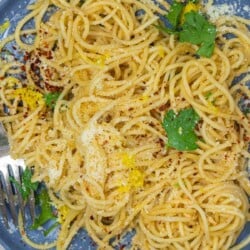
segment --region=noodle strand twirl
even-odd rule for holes
[[[12,38],[23,52],[23,61],[5,58],[0,61],[0,120],[8,131],[12,157],[23,158],[29,167],[34,167],[33,181],[41,181],[46,184],[51,200],[61,214],[63,209],[67,216],[60,220],[61,228],[56,244],[57,249],[66,249],[80,228],[84,228],[101,249],[111,249],[110,240],[132,229],[137,230],[132,242],[132,249],[228,249],[233,246],[248,218],[249,200],[249,184],[246,161],[249,156],[248,149],[250,127],[248,114],[244,114],[238,106],[244,96],[249,100],[248,77],[243,78],[239,84],[233,86],[232,82],[235,77],[248,72],[250,64],[250,34],[248,29],[249,21],[235,17],[221,17],[215,22],[217,33],[215,48],[210,58],[196,57],[197,45],[179,42],[175,35],[162,34],[156,27],[158,20],[156,12],[164,14],[163,10],[152,1],[124,0],[83,1],[75,0],[40,0],[29,6],[30,13],[17,25],[15,34],[0,43],[2,49],[7,48]],[[163,121],[167,112],[173,110],[176,114],[191,108],[198,117],[192,137],[197,138],[196,147],[193,151],[181,151],[169,146],[171,135],[164,130]],[[24,240],[36,248],[44,249],[54,245],[35,245],[24,235]],[[24,29],[26,23],[32,19],[35,23],[34,29]],[[19,217],[21,229],[24,224]],[[233,38],[226,38],[229,32]],[[250,242],[246,240],[239,247]],[[179,135],[185,132],[179,129]],[[30,36],[35,40],[30,42]]]

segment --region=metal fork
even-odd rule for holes
[[[25,165],[24,161],[20,159],[14,160],[9,154],[9,146],[7,137],[4,128],[0,122],[0,213],[6,227],[9,228],[10,226],[10,222],[13,221],[14,225],[18,226],[18,214],[20,210],[23,221],[25,221],[26,217],[25,215],[26,205],[29,209],[29,213],[32,221],[34,221],[35,213],[35,202],[34,193],[31,194],[28,201],[24,201],[20,192],[13,182],[10,181],[10,177],[15,178],[18,183],[21,184],[22,177],[21,179],[22,174],[25,169]]]

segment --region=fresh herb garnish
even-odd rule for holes
[[[32,182],[32,171],[30,168],[26,167],[26,168],[22,174],[21,177],[21,183],[18,182],[15,178],[11,177],[10,176],[10,181],[15,184],[18,189],[19,190],[21,194],[23,199],[26,200],[28,198],[32,191],[36,191],[38,187],[38,182]]]
[[[194,130],[196,125],[200,119],[200,118],[193,108],[182,109],[177,115],[173,110],[169,110],[165,115],[163,122],[163,127],[165,130],[167,134],[168,138],[168,142],[167,146],[174,148],[181,151],[189,151],[194,150],[198,148],[198,146],[196,143],[198,139],[196,134]]]
[[[176,30],[178,25],[179,25],[180,18],[184,7],[184,4],[183,4],[179,2],[174,1],[172,5],[170,7],[169,13],[165,16],[172,26],[171,28],[174,32]]]
[[[35,219],[35,221],[31,227],[32,230],[37,229],[41,226],[45,224],[47,222],[52,219],[56,219],[56,218],[53,212],[53,207],[52,209],[51,202],[47,191],[44,187],[38,195],[37,198],[36,196],[39,206],[40,204],[41,211],[40,215]]]
[[[45,102],[47,106],[53,109],[54,109],[54,108],[59,97],[61,93],[59,92],[52,92],[50,93],[46,93],[44,96]]]
[[[165,17],[169,23],[169,27],[162,25],[154,26],[163,32],[170,34],[176,34],[179,38],[180,42],[188,42],[199,46],[199,49],[197,51],[197,55],[205,57],[211,57],[214,50],[215,45],[216,31],[216,27],[205,18],[202,14],[197,11],[198,9],[197,1],[189,1],[185,3],[174,1],[170,8],[168,13]]]
[[[212,24],[207,21],[206,18],[199,13],[194,11],[192,11],[185,14],[185,21],[180,32],[180,38],[179,36],[181,42],[188,42],[197,45],[201,46],[200,47],[197,52],[198,55],[206,57],[211,57],[212,54],[214,49],[215,43],[216,31],[216,27]]]
[[[207,92],[205,95],[205,99],[208,100],[210,100],[211,96],[212,98],[213,93],[211,92]]]
[[[47,222],[52,219],[56,219],[57,218],[54,214],[50,199],[47,191],[45,187],[43,187],[39,194],[36,195],[36,200],[41,210],[40,214],[35,220],[33,224],[30,228],[33,230],[37,229],[41,226],[45,224]],[[32,191],[37,191],[39,183],[40,182],[33,182],[31,181],[32,177],[32,171],[30,168],[26,168],[21,177],[21,185],[15,178],[11,177],[10,176],[10,181],[15,184],[15,185],[19,190],[24,200],[27,200],[30,195]],[[53,223],[51,227],[44,231],[44,235],[46,236],[55,228],[60,224],[56,222],[54,223]]]
[[[43,233],[45,237],[49,235],[52,231],[60,225],[60,223],[59,222],[55,222],[55,223],[51,225],[52,226],[47,229],[47,231],[46,229]]]

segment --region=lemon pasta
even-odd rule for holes
[[[234,16],[222,16],[208,27],[216,28],[215,41],[210,52],[204,55],[204,41],[194,44],[184,41],[184,34],[164,33],[159,27],[159,17],[171,8],[167,2],[159,1],[161,7],[152,1],[126,0],[85,0],[39,0],[28,7],[29,12],[18,24],[14,34],[0,42],[2,51],[12,40],[23,53],[22,60],[7,58],[0,60],[0,119],[8,132],[12,157],[24,159],[27,166],[34,167],[33,181],[45,182],[51,200],[58,211],[61,227],[58,239],[46,248],[56,245],[57,249],[66,249],[80,228],[85,228],[100,249],[113,249],[110,240],[134,228],[136,233],[132,240],[132,249],[228,249],[233,246],[249,217],[249,205],[248,196],[250,192],[247,167],[249,136],[249,114],[237,106],[244,96],[249,99],[248,75],[242,78],[238,84],[232,85],[234,78],[249,71],[250,57],[250,45],[249,20]],[[188,6],[182,21],[191,13],[202,10],[201,6]],[[25,234],[24,239],[35,248],[45,249],[46,245],[34,243]],[[30,20],[34,21],[34,27],[23,29]],[[24,227],[20,217],[20,228]]]

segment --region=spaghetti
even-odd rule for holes
[[[236,85],[231,85],[234,78],[249,70],[250,58],[250,34],[248,29],[249,21],[238,17],[222,17],[216,21],[217,33],[215,50],[211,58],[197,58],[195,54],[197,46],[177,41],[176,36],[163,34],[153,25],[159,21],[156,12],[164,15],[163,9],[149,1],[121,0],[84,1],[74,0],[39,0],[28,7],[30,11],[17,26],[14,34],[0,44],[2,49],[13,39],[24,54],[24,62],[5,59],[0,62],[1,87],[0,91],[1,119],[8,131],[12,157],[23,158],[28,166],[34,166],[33,180],[45,182],[54,205],[66,214],[61,221],[61,228],[56,244],[57,249],[66,249],[79,229],[83,227],[101,249],[112,249],[109,241],[134,227],[136,234],[132,241],[132,249],[229,249],[235,242],[249,217],[249,204],[247,196],[250,192],[246,161],[248,157],[249,129],[249,115],[242,112],[238,105],[242,95],[249,97],[249,90],[246,85],[249,75]],[[198,137],[198,149],[191,151],[179,151],[165,145],[169,139],[162,126],[164,116],[168,110],[180,111],[191,106],[201,118],[194,131]],[[51,92],[59,95],[52,107],[48,107],[43,97]],[[41,245],[31,242],[25,235],[24,239],[35,248],[45,249],[47,245]],[[29,20],[34,20],[35,28],[22,29]],[[53,4],[56,8],[46,22],[45,17]],[[167,10],[170,6],[163,1],[159,1]],[[29,42],[28,36],[35,36],[33,42]],[[230,33],[234,37],[229,39],[225,36]]]

